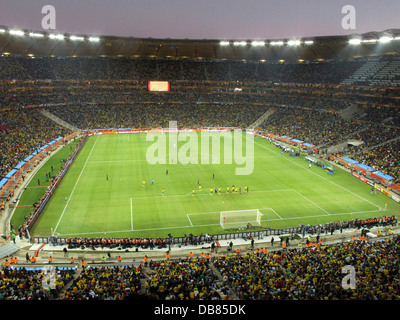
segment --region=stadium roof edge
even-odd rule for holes
[[[58,32],[40,31],[0,26],[0,54],[7,55],[74,57],[133,57],[209,59],[216,60],[274,61],[300,61],[345,60],[374,56],[391,55],[400,56],[400,29],[390,29],[379,32],[370,32],[362,34],[305,37],[294,39],[287,38],[277,39],[246,39],[241,40],[217,39],[184,39],[124,37],[109,35],[104,36],[100,35],[69,34]],[[359,46],[349,45],[349,40],[354,39],[378,40],[382,37],[389,37],[396,41],[389,41],[384,44],[377,41],[366,41]],[[252,46],[252,40],[258,43]]]

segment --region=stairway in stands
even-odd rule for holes
[[[256,120],[250,125],[246,128],[250,130],[251,130],[256,128],[262,125],[270,116],[276,112],[276,109],[270,109],[267,111],[260,117]]]
[[[45,110],[41,110],[42,115],[43,115],[61,126],[71,130],[71,131],[76,132],[81,132],[81,130],[75,126],[71,125],[73,124],[68,123],[51,113]]]

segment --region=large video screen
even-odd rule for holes
[[[148,81],[148,90],[152,92],[156,91],[157,92],[165,92],[170,91],[170,85],[169,81]]]

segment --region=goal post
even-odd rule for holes
[[[235,228],[246,227],[250,224],[252,226],[261,226],[261,220],[262,214],[259,209],[250,209],[246,210],[222,211],[220,213],[220,225],[222,229],[228,229]]]

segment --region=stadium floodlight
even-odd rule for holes
[[[394,40],[400,40],[400,35],[399,37],[395,37]]]
[[[51,39],[63,40],[64,39],[64,35],[60,34],[50,34],[49,37]]]
[[[285,43],[282,41],[271,41],[270,44],[272,46],[281,46]]]
[[[253,46],[264,46],[265,44],[265,42],[263,41],[252,41],[251,44]]]
[[[355,38],[354,39],[350,39],[349,42],[349,44],[356,45],[362,44],[361,43],[361,39]]]
[[[31,32],[30,34],[29,32],[29,36],[32,37],[39,38],[43,38],[44,36],[44,34]]]
[[[366,39],[361,41],[363,43],[375,43],[379,41],[376,39]]]
[[[286,43],[290,46],[297,46],[301,44],[302,43],[298,40],[291,40]]]
[[[7,31],[4,29],[0,29],[0,33],[5,33]]]
[[[232,44],[235,46],[245,46],[247,44],[246,41],[236,41]]]
[[[382,36],[379,40],[380,43],[390,43],[393,39],[393,37],[387,36]]]
[[[77,41],[83,41],[84,39],[84,37],[72,35],[72,36],[69,37],[70,40]]]
[[[23,31],[19,30],[9,30],[9,33],[12,35],[19,36],[23,36],[25,33]]]
[[[311,40],[307,40],[303,42],[305,43],[303,44],[305,44],[309,45],[315,43]]]
[[[220,41],[220,45],[223,46],[229,46],[230,42],[229,44],[229,41]]]
[[[88,41],[89,40],[91,42],[96,42],[100,41],[100,38],[98,37],[89,37]]]

